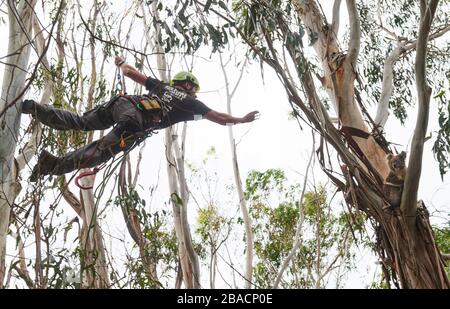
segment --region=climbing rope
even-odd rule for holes
[[[118,142],[121,149],[123,149],[123,153],[122,157],[126,156],[129,153],[143,141],[147,138],[157,133],[153,127],[144,131],[143,134],[135,135],[130,135],[129,137],[125,138],[121,137]],[[84,186],[79,182],[82,178],[95,175],[108,164],[105,162],[99,166],[92,169],[93,170],[83,172],[78,175],[75,179],[76,186],[83,190],[88,190],[93,188],[93,186]],[[127,148],[126,143],[127,138],[134,139],[133,143]],[[115,161],[114,159],[112,163]]]
[[[80,179],[88,176],[92,176],[97,174],[101,169],[103,167],[96,167],[91,171],[87,171],[79,174],[75,179],[75,183],[80,189],[85,190],[91,189],[93,188],[93,184],[92,186],[84,186],[79,183]]]
[[[122,96],[126,94],[126,88],[124,78],[121,71],[119,66],[116,66],[115,77],[113,81],[113,88],[112,92],[117,96]],[[92,176],[96,175],[100,170],[104,168],[106,164],[105,163],[100,166],[92,169],[93,170],[83,172],[78,175],[75,179],[75,183],[80,189],[84,190],[88,190],[93,188],[93,186],[84,186],[80,184],[80,180],[85,177]],[[123,149],[127,146],[126,145],[122,135],[119,142],[120,144],[120,148]]]

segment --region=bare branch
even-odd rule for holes
[[[418,103],[419,107],[417,120],[412,142],[408,167],[405,179],[404,187],[402,195],[401,208],[403,214],[409,218],[410,224],[414,222],[417,206],[417,196],[422,166],[423,150],[428,123],[429,113],[429,106],[431,93],[431,89],[427,82],[426,75],[426,58],[428,38],[432,22],[439,0],[430,0],[429,4],[421,16],[421,20],[417,44],[415,71],[417,92],[418,92]]]
[[[60,190],[65,201],[72,207],[79,217],[83,218],[84,216],[84,211],[80,200],[69,190],[68,185],[64,176],[60,178]]]
[[[251,289],[253,265],[253,240],[252,223],[245,200],[237,156],[236,142],[235,141],[233,131],[233,126],[228,126],[229,140],[232,156],[232,162],[235,185],[239,200],[239,204],[243,219],[245,228],[246,248],[246,254],[245,283],[245,288]],[[221,54],[219,54],[220,63],[225,82],[225,86],[227,101],[227,112],[231,115],[231,101],[239,85],[242,78],[245,66],[247,62],[247,57],[244,63],[239,76],[231,92],[227,74],[225,68]]]
[[[428,43],[429,42],[443,36],[445,34],[450,31],[450,24],[448,24],[442,26],[433,33],[429,35],[428,39]],[[416,49],[417,45],[417,40],[411,40],[413,41],[408,41],[407,45],[404,46],[404,54],[406,54],[406,53]]]
[[[360,28],[360,21],[356,6],[355,0],[346,0],[349,17],[350,33],[350,39],[348,49],[348,56],[347,56],[353,67],[356,67],[356,61],[358,57],[360,45],[360,35],[361,37]]]
[[[313,143],[311,153],[306,169],[304,179],[302,192],[299,201],[299,219],[298,219],[296,231],[293,246],[292,248],[279,270],[273,286],[274,289],[277,289],[281,281],[283,274],[286,269],[299,248],[302,246],[303,240],[301,233],[302,233],[304,219],[305,219],[304,207],[302,206],[304,197],[306,191],[307,183],[308,179],[309,169],[313,160],[315,151],[315,146],[314,142]],[[313,141],[314,141],[314,132],[313,134]]]
[[[28,163],[32,157],[35,153],[38,145],[41,139],[42,129],[40,124],[36,122],[33,126],[31,137],[25,146],[20,152],[18,157],[16,158],[17,164],[17,175]],[[36,38],[36,42],[37,50],[39,54],[44,54],[44,50],[46,42],[39,22],[36,15],[32,22],[33,30],[35,34]],[[44,88],[40,104],[47,104],[49,103],[53,87],[53,83],[51,79],[47,77],[45,80]],[[42,59],[41,65],[47,69],[50,67],[49,62],[46,55]]]
[[[16,220],[15,224],[17,231],[17,239],[18,253],[19,263],[18,261],[19,266],[17,267],[16,265],[12,266],[16,271],[18,274],[25,282],[30,289],[33,288],[33,280],[32,280],[26,265],[26,259],[24,247],[25,247],[24,243],[20,235],[20,230],[19,226]]]
[[[340,10],[341,0],[335,0],[333,6],[333,11],[331,28],[332,32],[337,36],[339,30],[340,22]]]
[[[404,43],[400,43],[389,55],[386,60],[384,64],[383,74],[382,89],[381,95],[378,104],[377,109],[377,113],[374,121],[380,128],[384,128],[384,126],[388,119],[389,113],[389,100],[391,96],[393,89],[393,67],[395,63],[399,58],[403,50]]]
[[[393,88],[393,68],[396,62],[404,55],[416,49],[417,44],[417,40],[409,41],[408,42],[401,40],[403,41],[398,41],[397,46],[389,55],[386,60],[384,64],[382,87],[382,90],[379,102],[378,101],[377,112],[374,122],[382,129],[387,121],[389,116],[389,101],[392,94]],[[428,39],[429,42],[442,36],[450,30],[450,25],[445,25],[447,26],[443,26],[430,35]]]

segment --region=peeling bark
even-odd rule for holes
[[[356,77],[356,60],[358,56],[360,35],[359,22],[354,1],[347,0],[347,6],[349,13],[353,18],[351,23],[350,38],[347,54],[341,52],[337,40],[336,35],[331,29],[318,7],[316,1],[312,0],[298,1],[300,0],[291,0],[299,16],[302,20],[306,27],[317,35],[318,39],[313,46],[320,61],[321,61],[324,74],[322,78],[323,84],[330,96],[342,126],[358,129],[365,132],[369,132],[355,98],[354,81]],[[388,167],[385,161],[385,152],[376,142],[371,135],[367,139],[354,136],[353,138],[366,157],[369,161],[384,179],[389,173]]]

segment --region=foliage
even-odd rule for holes
[[[183,50],[188,54],[192,54],[202,46],[207,45],[212,45],[212,52],[219,51],[220,48],[228,43],[228,36],[236,37],[232,29],[234,22],[227,22],[220,24],[213,22],[209,22],[211,11],[218,12],[226,12],[227,8],[226,2],[219,0],[208,1],[204,4],[197,1],[189,0],[184,1],[168,2],[158,2],[157,9],[160,16],[159,18],[150,17],[152,27],[157,27],[161,30],[157,40],[160,45],[164,47],[165,54],[177,50]],[[202,15],[197,13],[202,11]],[[192,18],[195,16],[199,18]]]
[[[319,185],[306,193],[300,209],[298,200],[301,189],[299,184],[290,185],[283,171],[272,169],[263,172],[251,171],[246,180],[246,198],[250,203],[250,212],[253,222],[255,252],[258,260],[254,268],[256,285],[265,289],[271,287],[281,265],[291,251],[301,210],[304,214],[304,222],[301,235],[302,243],[285,273],[282,285],[286,288],[308,288],[324,285],[324,277],[331,276],[327,269],[330,267],[343,268],[347,271],[352,269],[354,255],[351,251],[348,221],[343,219],[344,214],[335,214],[331,211],[325,187]]]
[[[176,268],[178,264],[178,246],[175,233],[170,227],[170,213],[165,210],[150,212],[146,209],[146,203],[145,199],[140,197],[139,193],[135,190],[131,190],[128,195],[118,195],[112,203],[117,207],[119,207],[128,213],[132,213],[136,215],[141,226],[143,236],[146,237],[145,254],[151,262],[159,265],[160,277],[164,277]],[[160,282],[152,282],[146,274],[146,270],[141,259],[130,259],[127,266],[131,275],[129,283],[130,287],[137,288],[152,288],[161,284]]]
[[[442,227],[434,226],[433,229],[435,240],[440,251],[445,254],[450,254],[450,224],[449,222],[446,226]],[[447,267],[446,265],[447,274],[450,278],[450,264],[447,260]]]
[[[221,185],[222,180],[218,171],[218,167],[221,163],[220,159],[217,155],[215,147],[210,147],[206,152],[205,157],[198,162],[186,162],[189,179],[191,186],[191,195],[199,207],[196,217],[195,232],[195,249],[202,261],[209,268],[211,288],[215,286],[215,282],[216,272],[221,271],[218,265],[218,257],[223,255],[223,248],[229,241],[230,235],[235,226],[235,218],[229,216],[229,210],[230,203],[224,198],[229,192],[221,189],[229,187],[227,184]]]
[[[433,146],[433,151],[436,159],[439,163],[439,168],[442,179],[444,175],[450,168],[450,162],[449,158],[450,148],[450,99],[447,99],[447,96],[450,91],[450,70],[447,74],[448,81],[447,82],[448,87],[447,90],[441,89],[437,95],[434,98],[438,100],[439,104],[438,109],[438,114],[439,130],[437,131],[437,135],[436,140]]]
[[[217,207],[213,205],[210,205],[206,208],[200,209],[198,213],[197,222],[198,227],[197,227],[196,231],[201,237],[202,241],[213,244],[217,244],[217,239],[223,225],[228,221],[218,213]]]

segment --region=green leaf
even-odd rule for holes
[[[441,98],[445,95],[445,91],[443,90],[442,90],[432,98]]]
[[[226,11],[228,11],[228,7],[227,6],[223,1],[219,1],[219,6]]]

